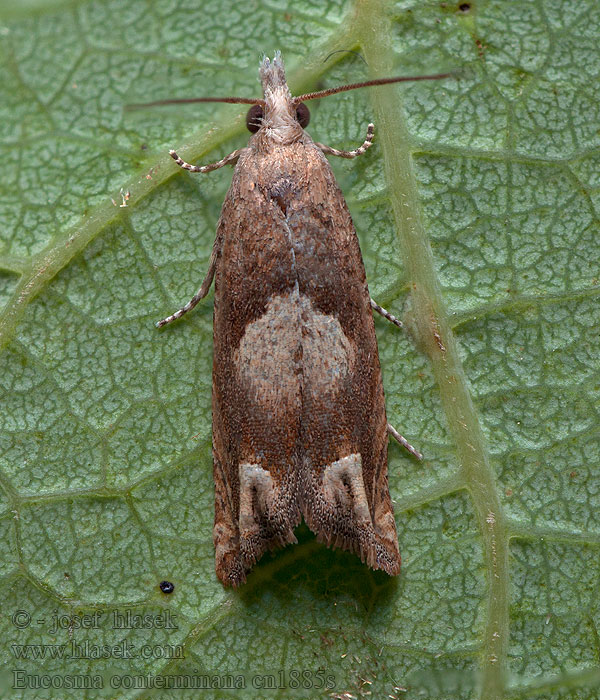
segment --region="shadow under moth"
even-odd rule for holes
[[[214,538],[217,577],[226,585],[238,586],[265,551],[297,542],[294,529],[303,519],[321,542],[356,553],[369,566],[396,576],[400,570],[400,555],[387,475],[388,433],[394,435],[418,460],[422,456],[387,423],[381,372],[372,314],[372,308],[401,327],[400,322],[370,299],[358,239],[346,204],[325,155],[353,158],[365,152],[372,142],[375,127],[369,123],[365,142],[354,151],[342,151],[314,142],[304,129],[309,121],[308,100],[369,85],[447,77],[443,75],[378,79],[292,97],[287,85],[281,56],[277,52],[272,62],[265,57],[259,67],[264,99],[228,98],[200,98],[150,103],[227,102],[251,104],[246,123],[252,134],[247,146],[210,165],[192,166],[171,150],[171,157],[185,170],[204,173],[235,163],[232,182],[223,205],[207,273],[198,292],[184,307],[156,324],[159,328],[181,317],[207,294],[214,278],[214,340],[212,401],[215,498]]]

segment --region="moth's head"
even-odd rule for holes
[[[281,143],[290,143],[301,137],[304,128],[309,124],[310,114],[308,108],[302,103],[297,102],[292,96],[286,81],[284,66],[281,54],[277,50],[272,61],[265,56],[261,62],[259,72],[263,90],[264,104],[257,104],[249,109],[246,120],[247,128],[254,133],[262,131],[265,137]]]

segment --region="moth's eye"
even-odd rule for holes
[[[261,105],[253,105],[248,111],[246,117],[246,125],[248,130],[252,133],[256,133],[259,129],[261,125],[263,116],[263,110]]]
[[[302,128],[306,128],[308,126],[310,119],[310,112],[308,108],[304,103],[300,103],[296,109],[296,118]]]

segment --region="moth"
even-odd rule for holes
[[[387,423],[382,380],[372,308],[400,326],[400,322],[370,298],[357,236],[346,204],[325,155],[353,158],[364,153],[373,141],[374,125],[369,123],[364,144],[352,151],[342,151],[313,141],[305,129],[309,122],[308,100],[368,85],[447,77],[443,75],[373,80],[293,97],[287,85],[282,58],[278,51],[272,62],[265,57],[259,67],[264,98],[202,98],[162,101],[154,104],[216,101],[251,104],[246,123],[252,135],[247,146],[208,166],[190,165],[171,150],[172,159],[189,172],[206,173],[228,164],[235,165],[232,182],[223,204],[207,273],[197,293],[185,306],[156,324],[159,328],[181,317],[206,296],[214,278],[213,433],[212,439],[215,492],[214,538],[217,577],[227,586],[239,586],[265,551],[297,542],[293,529],[304,519],[319,541],[357,554],[369,566],[397,576],[401,562],[387,473],[388,433],[392,433],[417,459],[422,456]]]

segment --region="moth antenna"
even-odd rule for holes
[[[335,87],[294,97],[292,102],[296,104],[310,100],[328,96],[342,92],[370,86],[376,86],[402,82],[445,79],[451,77],[455,77],[457,73],[445,73],[420,76],[405,76],[377,79]],[[158,106],[177,104],[212,103],[244,104],[265,106],[265,100],[260,98],[247,98],[230,96],[232,97],[216,97],[182,98],[159,100],[146,103],[137,103],[125,105],[124,110],[130,111]]]
[[[456,73],[443,73],[439,74],[416,76],[405,76],[377,79],[356,83],[331,88],[298,96],[293,98],[293,102],[297,103],[328,96],[342,92],[370,86],[376,86],[402,82],[432,80],[438,80],[456,76]]]
[[[171,99],[160,100],[146,103],[139,103],[126,105],[124,109],[129,111],[151,107],[174,104],[208,103],[222,103],[259,105],[264,106],[266,102],[262,99],[256,98],[230,97],[202,97],[200,98],[193,98]]]

